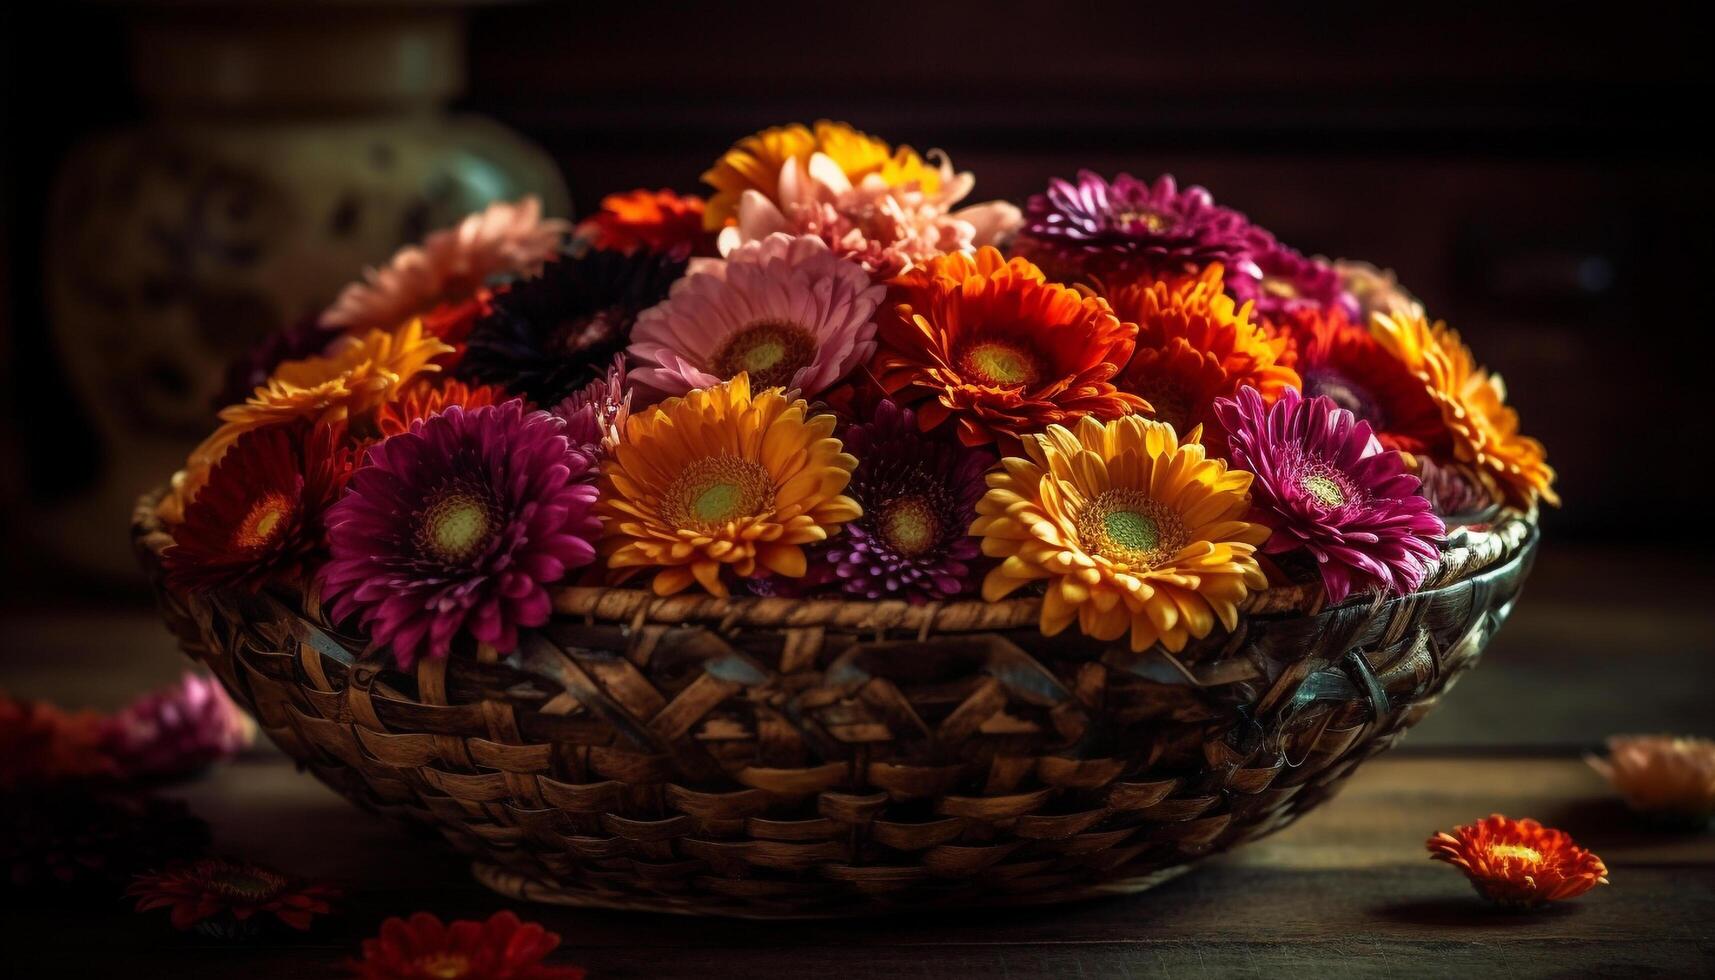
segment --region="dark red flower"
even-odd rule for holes
[[[550,966],[542,962],[560,943],[560,937],[537,924],[521,922],[512,912],[503,911],[482,922],[462,919],[445,925],[435,916],[421,911],[408,919],[390,918],[383,923],[378,936],[362,942],[363,958],[351,964],[354,975],[362,980],[582,980],[586,972],[579,966]]]
[[[339,897],[340,891],[329,883],[297,881],[263,866],[215,858],[203,858],[138,877],[126,892],[137,899],[136,910],[141,913],[161,908],[170,908],[172,926],[180,930],[196,929],[210,935],[228,937],[258,928],[263,919],[272,918],[295,930],[308,931],[315,915],[328,915],[332,910],[330,900]]]
[[[93,712],[66,713],[47,703],[12,699],[0,692],[0,791],[23,789],[59,782],[99,779],[118,775],[118,765],[102,748],[102,718]]]

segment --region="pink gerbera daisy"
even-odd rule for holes
[[[670,397],[709,387],[746,372],[757,390],[779,386],[811,398],[831,388],[875,351],[875,313],[886,288],[873,284],[861,266],[837,257],[819,237],[775,234],[735,250],[724,263],[713,265],[674,284],[667,300],[638,315],[629,352],[640,366],[631,375],[636,384]]]
[[[321,317],[322,326],[356,332],[372,329],[391,330],[442,305],[470,299],[494,277],[534,276],[558,251],[571,225],[562,219],[543,220],[540,200],[530,195],[516,203],[496,202],[462,220],[458,226],[433,232],[420,244],[401,248],[383,268],[366,270],[364,281],[348,284]]]
[[[1276,554],[1303,549],[1316,559],[1329,602],[1338,603],[1355,591],[1374,589],[1403,593],[1417,589],[1440,550],[1435,542],[1446,533],[1398,451],[1384,450],[1369,426],[1325,396],[1304,400],[1295,388],[1284,389],[1272,406],[1266,405],[1256,389],[1246,386],[1234,398],[1217,399],[1214,412],[1226,430],[1233,464],[1256,475],[1251,488],[1261,521],[1274,529],[1262,550]]]

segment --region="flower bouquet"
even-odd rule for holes
[[[705,173],[708,199],[646,189],[612,196],[582,224],[543,219],[534,201],[496,205],[399,253],[234,369],[235,398],[168,488],[140,505],[135,533],[175,630],[287,751],[360,803],[436,825],[494,887],[541,900],[761,916],[832,915],[918,906],[1051,901],[1147,885],[1199,856],[1279,828],[1415,722],[1506,616],[1533,553],[1537,502],[1556,502],[1542,445],[1522,435],[1501,383],[1385,272],[1301,255],[1199,187],[1082,172],[1024,203],[965,204],[974,180],[948,161],[825,122],[774,128],[740,140]]]

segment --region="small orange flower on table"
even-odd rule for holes
[[[1633,810],[1674,826],[1701,830],[1715,815],[1715,740],[1667,735],[1625,735],[1608,739],[1609,758],[1588,757],[1589,764],[1605,777]]]
[[[1596,855],[1576,845],[1569,835],[1530,819],[1514,820],[1498,814],[1455,828],[1452,833],[1439,832],[1425,842],[1432,859],[1452,864],[1463,872],[1480,895],[1505,908],[1524,910],[1579,896],[1599,884],[1608,884],[1606,867]]]

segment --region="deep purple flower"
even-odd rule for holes
[[[1273,249],[1256,254],[1254,268],[1242,274],[1231,274],[1226,277],[1226,287],[1239,302],[1254,301],[1257,318],[1272,322],[1303,311],[1325,312],[1336,309],[1352,320],[1358,321],[1360,315],[1357,301],[1344,287],[1339,273],[1327,262],[1306,256],[1286,246],[1277,244]]]
[[[145,694],[102,723],[101,746],[127,777],[146,779],[191,775],[213,764],[229,760],[254,741],[254,726],[227,694],[215,678],[187,671],[178,683],[162,690]]]
[[[969,563],[981,554],[980,542],[968,534],[976,504],[986,490],[984,475],[996,460],[988,451],[965,447],[942,435],[921,433],[913,412],[885,399],[878,403],[870,423],[850,426],[843,435],[845,450],[859,459],[845,492],[863,506],[863,515],[845,526],[844,533],[830,540],[812,561],[819,582],[835,584],[848,595],[871,599],[941,600],[965,592],[975,584]]]
[[[516,647],[518,628],[543,625],[552,610],[547,588],[572,569],[592,562],[599,523],[591,511],[596,496],[589,457],[569,446],[563,421],[544,411],[526,411],[520,398],[467,411],[455,405],[368,449],[368,462],[354,474],[345,497],[327,513],[330,560],[323,568],[324,594],[336,619],[356,614],[375,641],[389,645],[403,668],[424,656],[445,657],[461,630],[504,652]]]
[[[1051,276],[1070,279],[1094,277],[1115,280],[1144,274],[1165,275],[1194,270],[1218,261],[1227,267],[1229,277],[1256,273],[1252,256],[1272,250],[1274,238],[1238,212],[1215,204],[1209,192],[1198,185],[1180,190],[1171,175],[1163,175],[1152,184],[1122,173],[1111,182],[1088,170],[1079,172],[1076,184],[1053,178],[1046,193],[1030,196],[1014,249],[1042,266]]]
[[[1255,474],[1251,490],[1262,521],[1274,530],[1263,551],[1280,554],[1302,548],[1317,560],[1329,602],[1338,603],[1354,592],[1374,588],[1403,594],[1419,587],[1445,530],[1398,451],[1384,450],[1369,426],[1325,396],[1304,400],[1296,389],[1286,388],[1273,406],[1265,406],[1256,389],[1245,387],[1235,399],[1217,399],[1214,412],[1227,431],[1234,464]]]
[[[627,371],[624,356],[616,354],[604,377],[595,379],[566,398],[551,411],[566,422],[565,433],[572,446],[592,459],[597,459],[618,441],[618,435],[630,413],[631,392],[627,390]]]

